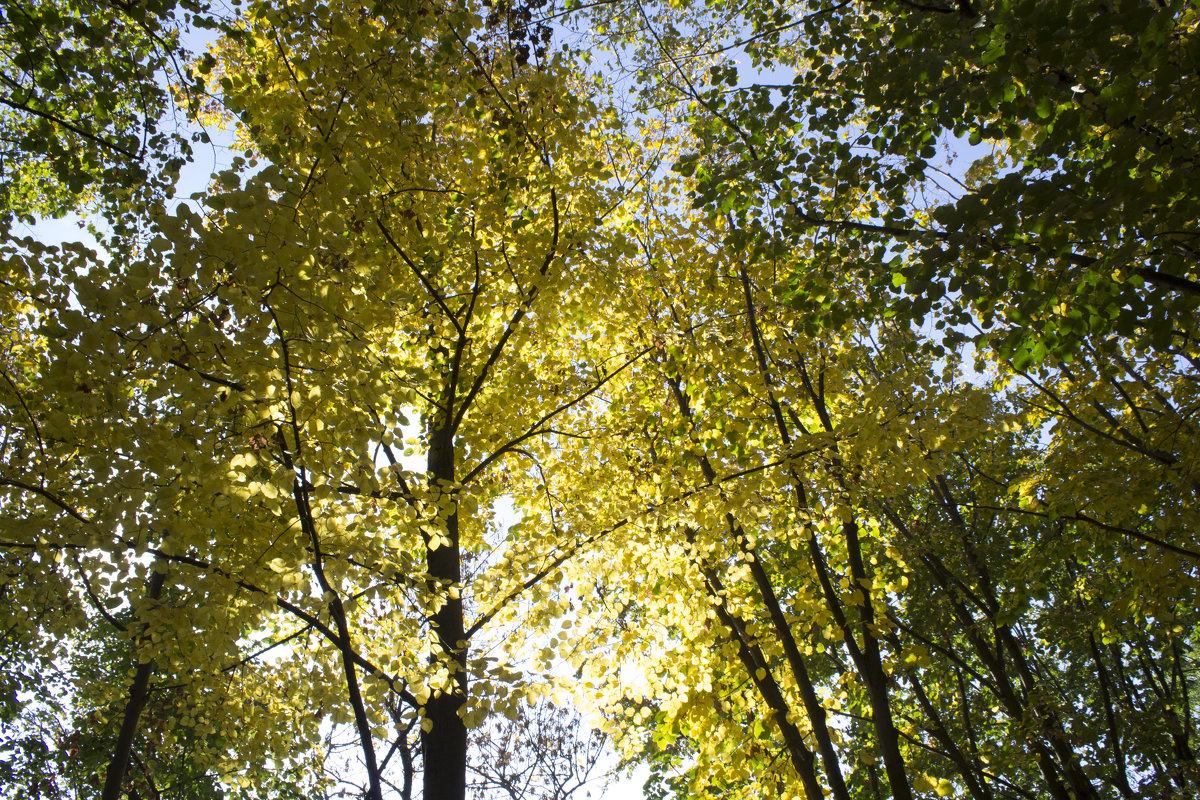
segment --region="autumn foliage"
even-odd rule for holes
[[[1197,191],[1200,13],[1193,2],[943,2],[556,3],[303,0],[235,5],[44,0],[3,10],[0,88],[0,796],[18,798],[562,797],[587,789],[603,746],[650,771],[649,797],[1038,800],[1197,796],[1198,604],[1200,583],[1200,195]],[[102,249],[31,233],[33,221],[72,211],[91,224]],[[179,178],[209,162],[219,167],[196,191]]]

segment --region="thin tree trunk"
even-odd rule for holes
[[[820,798],[825,795],[817,776],[815,755],[805,744],[803,735],[789,717],[789,706],[762,651],[745,632],[745,623],[727,608],[723,597],[724,587],[719,577],[713,569],[703,564],[697,556],[697,561],[705,580],[705,585],[713,602],[718,619],[725,625],[731,639],[737,646],[738,656],[759,693],[773,713],[773,720],[779,728],[792,765],[800,776],[807,797]],[[695,545],[695,533],[689,529],[686,533],[689,544]]]
[[[1096,669],[1100,696],[1106,719],[1109,749],[1113,758],[1113,783],[1125,798],[1131,798],[1135,796],[1128,779],[1128,769],[1122,743],[1118,719],[1115,712],[1110,689],[1110,681],[1094,633],[1089,633],[1088,640],[1090,650]]]
[[[118,800],[122,795],[123,783],[131,758],[133,743],[137,733],[141,714],[147,701],[150,679],[154,668],[153,661],[138,662],[115,748],[108,766],[101,800]],[[160,599],[166,574],[155,570],[148,581],[147,599],[154,601]],[[135,656],[138,642],[134,641]],[[160,566],[156,559],[154,567]]]

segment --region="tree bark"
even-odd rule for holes
[[[138,662],[114,752],[107,768],[106,777],[101,800],[117,800],[121,797],[124,780],[131,758],[133,743],[137,733],[140,716],[147,701],[150,678],[154,668],[153,661]],[[156,601],[160,598],[165,578],[165,572],[153,571],[148,583],[147,600]],[[134,641],[135,657],[138,642]],[[155,566],[159,566],[156,559]]]
[[[424,759],[423,787],[425,800],[464,800],[466,787],[467,730],[460,713],[466,702],[467,690],[465,625],[461,597],[461,559],[456,502],[445,520],[445,533],[449,543],[435,543],[427,533],[425,540],[430,593],[440,600],[430,618],[444,657],[453,674],[451,690],[431,697],[425,707],[425,716],[433,726],[421,734]],[[444,492],[455,479],[455,458],[453,430],[448,422],[432,432],[428,462],[429,473]]]

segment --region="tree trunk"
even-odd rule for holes
[[[138,662],[118,737],[111,760],[108,765],[102,796],[102,800],[117,800],[121,797],[124,780],[131,758],[133,743],[137,733],[141,713],[147,701],[150,678],[154,668],[153,661]],[[152,571],[147,590],[147,598],[152,601],[160,599],[166,572]],[[136,658],[137,640],[133,643]],[[160,566],[156,560],[155,567]]]
[[[440,600],[430,619],[452,672],[452,690],[430,698],[425,708],[426,717],[433,726],[421,734],[424,759],[424,800],[464,800],[466,786],[467,730],[460,713],[467,696],[465,627],[461,597],[461,568],[457,508],[456,502],[445,520],[445,533],[450,543],[435,544],[426,534],[426,550],[430,592]],[[448,425],[432,432],[428,462],[429,474],[445,492],[455,478],[455,459],[453,434]]]

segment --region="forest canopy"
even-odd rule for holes
[[[1200,794],[1200,181],[1200,10],[1193,0],[669,0],[379,0],[375,1],[36,0],[3,4],[0,28],[0,793],[4,798],[565,798],[594,786],[602,751],[647,769],[646,797],[1036,800],[1191,798]],[[42,222],[69,214],[83,221],[100,247],[49,235]]]

